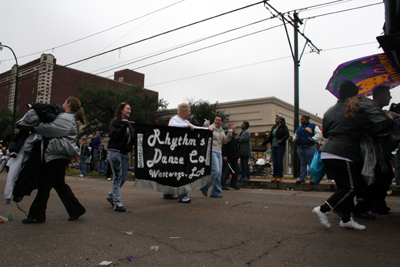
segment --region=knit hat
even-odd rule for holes
[[[339,88],[339,99],[346,99],[357,95],[359,91],[358,87],[351,81],[349,80],[344,80],[346,81],[342,82]]]

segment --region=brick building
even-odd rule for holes
[[[75,95],[79,86],[85,82],[90,82],[99,85],[108,85],[116,89],[125,88],[133,84],[138,84],[144,87],[144,79],[145,75],[137,72],[126,69],[114,73],[114,80],[95,75],[59,65],[56,64],[56,60],[54,56],[50,54],[42,54],[40,58],[20,66],[18,70],[19,80],[17,90],[17,98],[16,111],[25,114],[28,110],[26,104],[36,102],[62,104],[68,96]],[[15,86],[15,78],[16,66],[13,66],[11,70],[0,74],[0,110],[6,108],[13,110]],[[145,93],[158,96],[158,92],[144,89]]]

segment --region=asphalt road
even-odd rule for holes
[[[330,220],[333,227],[327,230],[322,227],[311,212],[312,208],[323,203],[331,193],[259,189],[247,189],[224,191],[222,199],[205,198],[198,190],[188,193],[192,200],[190,204],[179,203],[174,200],[164,200],[161,193],[145,189],[133,188],[133,182],[129,181],[123,186],[122,193],[123,202],[127,210],[126,214],[115,212],[105,198],[112,182],[100,179],[68,177],[67,181],[80,201],[87,208],[87,213],[77,221],[71,222],[67,221],[68,215],[55,191],[52,191],[47,210],[47,220],[45,224],[25,225],[20,221],[26,217],[24,213],[18,210],[14,202],[10,205],[6,205],[3,199],[0,203],[0,215],[6,217],[12,213],[13,221],[0,224],[1,250],[0,266],[98,266],[101,261],[112,261],[111,266],[372,266],[400,266],[400,196],[389,196],[387,201],[392,210],[390,215],[379,217],[375,220],[356,220],[367,226],[367,230],[361,231],[342,229],[338,226],[339,218],[331,213]],[[36,193],[29,197],[25,197],[20,204],[21,208],[27,211]],[[0,178],[0,190],[4,189],[7,174],[1,173]],[[134,256],[130,262],[126,256]]]

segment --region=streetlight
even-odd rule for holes
[[[11,50],[11,52],[12,52],[16,62],[16,67],[15,84],[14,101],[13,110],[13,114],[12,127],[11,131],[13,134],[14,130],[13,132],[15,126],[16,114],[16,102],[17,96],[18,78],[18,63],[17,58],[14,52],[10,46],[4,45],[0,42],[0,51],[2,51],[3,47],[5,47]]]

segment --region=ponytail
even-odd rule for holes
[[[350,116],[354,118],[357,115],[360,103],[360,101],[357,95],[346,99],[344,104],[345,110],[345,117],[350,117]]]
[[[75,117],[83,124],[85,124],[85,116],[84,111],[82,107],[80,107],[75,113]]]
[[[81,103],[79,99],[71,96],[72,97],[67,98],[66,102],[71,104],[71,109],[75,114],[76,119],[77,119],[83,124],[85,124],[85,116],[83,108],[81,107]]]

